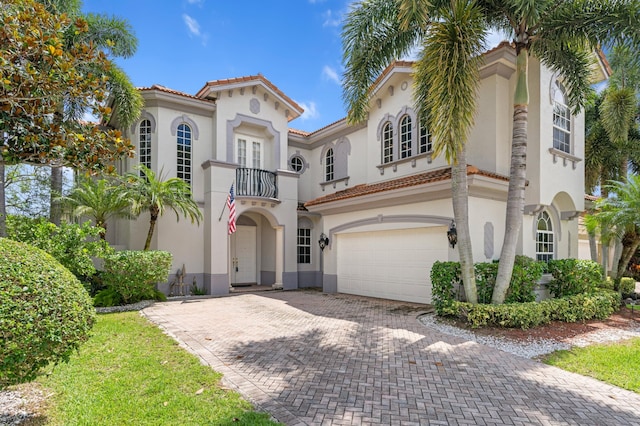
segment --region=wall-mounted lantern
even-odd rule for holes
[[[449,243],[452,248],[454,248],[457,243],[457,232],[455,222],[452,220],[449,228],[447,232],[447,236]]]
[[[318,241],[319,246],[322,252],[329,244],[329,238],[323,233],[322,232]]]

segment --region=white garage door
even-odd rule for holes
[[[437,260],[446,260],[448,256],[446,227],[433,227],[383,231],[342,234],[337,235],[337,258],[338,292],[419,303],[431,303],[431,286],[430,275],[432,264]]]

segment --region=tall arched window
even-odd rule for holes
[[[399,138],[400,136],[400,158],[406,158],[412,156],[412,147],[413,143],[412,138],[412,123],[410,115],[404,115],[400,121]]]
[[[139,164],[146,166],[147,168],[151,168],[151,134],[152,128],[151,121],[147,119],[142,120],[139,126]]]
[[[571,153],[571,119],[569,107],[567,105],[565,89],[560,82],[556,81],[555,86],[553,104],[553,146],[554,148],[567,153]]]
[[[393,161],[393,126],[391,122],[387,122],[384,126],[382,132],[382,163],[384,164],[389,163]]]
[[[537,221],[536,236],[536,260],[548,261],[554,258],[554,237],[551,218],[547,212],[543,212],[539,214]]]
[[[330,181],[334,179],[334,152],[333,148],[331,148],[326,151],[325,158],[325,181]]]
[[[177,177],[182,179],[191,186],[192,174],[192,132],[190,127],[183,123],[177,126]]]

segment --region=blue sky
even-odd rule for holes
[[[251,75],[262,74],[305,109],[305,115],[289,123],[291,127],[311,132],[346,116],[340,83],[342,71],[341,23],[351,1],[347,0],[170,0],[164,1],[84,0],[83,11],[116,16],[128,20],[139,41],[138,52],[131,58],[118,61],[136,86],[162,85],[191,94],[197,92],[207,81]]]

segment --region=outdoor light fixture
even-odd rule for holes
[[[455,222],[452,220],[449,228],[447,232],[447,236],[449,243],[452,248],[454,248],[457,243],[457,232]]]
[[[322,232],[318,241],[319,246],[321,250],[322,251],[323,251],[325,247],[329,245],[329,238],[323,233]]]

